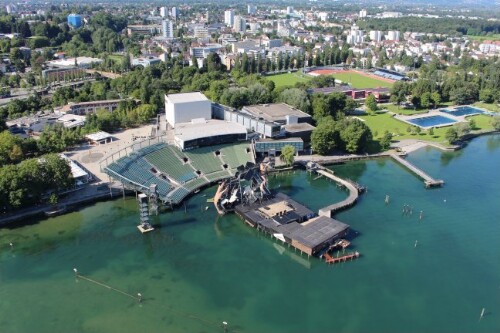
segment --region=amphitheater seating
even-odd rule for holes
[[[152,153],[145,156],[146,160],[152,165],[160,171],[165,174],[177,180],[178,182],[183,183],[188,181],[196,177],[195,170],[188,164],[184,164],[180,157],[176,154],[174,149],[170,146],[168,146],[163,149],[155,151]]]
[[[227,178],[231,176],[231,173],[227,170],[220,170],[222,171],[217,171],[206,175],[206,177],[210,182],[214,182],[222,179]]]
[[[205,147],[183,152],[176,147],[161,143],[157,143],[133,152],[129,155],[121,158],[106,167],[106,172],[115,178],[121,178],[148,188],[152,184],[157,184],[157,190],[161,200],[167,200],[177,205],[191,192],[205,185],[231,176],[236,168],[249,162],[254,162],[253,154],[246,151],[250,147],[250,143],[242,143]],[[167,180],[158,177],[150,170],[153,168],[179,182],[183,186],[175,186]],[[195,173],[198,169],[203,173],[201,177]],[[223,168],[223,164],[228,164],[227,170]],[[220,151],[220,155],[216,155],[215,151]],[[187,164],[182,160],[187,158]]]
[[[223,162],[215,153],[219,148],[219,146],[213,146],[209,147],[204,147],[189,151],[182,152],[190,160],[192,165],[195,169],[199,170],[205,174],[207,174],[218,171],[222,170],[222,166]]]
[[[164,197],[173,187],[166,181],[156,177],[150,170],[151,166],[141,157],[136,157],[126,156],[111,164],[106,168],[123,177],[125,181],[130,181],[148,188],[152,184],[157,184],[157,190],[160,196]],[[115,174],[111,173],[110,174],[115,176]]]
[[[180,188],[177,188],[171,192],[169,194],[167,197],[173,204],[177,204],[181,202],[188,194],[189,196],[190,191],[182,187],[178,187]]]
[[[187,190],[192,191],[203,186],[203,185],[207,185],[209,183],[205,178],[201,177],[196,179],[195,179],[188,182],[183,185]]]
[[[245,149],[249,148],[249,143],[239,143],[239,144],[225,146],[225,147],[221,148],[222,158],[224,161],[228,165],[230,169],[235,169],[241,165],[245,166],[247,162],[254,162],[253,156],[251,153],[247,153]]]

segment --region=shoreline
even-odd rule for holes
[[[102,183],[98,186],[107,185],[109,190],[97,193],[62,201],[57,204],[67,208],[60,215],[75,211],[94,203],[114,199],[123,195],[122,189],[115,187],[108,187],[113,183]],[[307,155],[297,156],[295,162],[301,164],[310,161],[324,165],[332,165],[361,160],[389,157],[394,150],[392,149],[383,153],[358,155],[359,154],[322,156],[318,155]],[[32,223],[32,221],[20,222],[23,218],[32,218],[41,219],[45,217],[44,213],[55,205],[43,205],[29,208],[19,211],[10,213],[0,216],[0,229],[15,224],[23,225]],[[465,145],[457,145],[449,147],[445,147],[437,143],[418,140],[414,140],[416,142],[408,144],[409,148],[406,152],[408,153],[424,147],[430,146],[445,151],[456,151],[465,147]],[[492,131],[477,133],[472,133],[463,138],[463,142],[467,142],[478,137],[488,135],[495,135],[500,133],[500,131]],[[276,171],[290,171],[292,169]],[[97,188],[97,184],[91,185]],[[129,191],[125,190],[126,195]]]

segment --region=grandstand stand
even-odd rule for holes
[[[175,153],[176,148],[172,146],[166,146],[165,148],[154,152],[145,156],[146,160],[158,170],[179,182],[179,183],[183,183],[188,181],[196,177],[195,171],[190,164],[183,162],[176,152]]]
[[[253,156],[252,156],[249,144],[247,143],[238,143],[240,144],[230,145],[226,146],[220,149],[223,161],[228,165],[230,169],[235,169],[242,165],[245,166],[247,162],[254,162]]]
[[[214,172],[219,171],[223,169],[222,165],[224,164],[220,157],[214,153],[222,146],[210,146],[208,147],[204,147],[189,151],[183,151],[184,155],[191,161],[191,165],[197,170],[199,170],[204,174],[208,174]]]

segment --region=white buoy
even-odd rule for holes
[[[11,248],[13,247],[13,243],[11,242],[9,243]]]
[[[479,320],[481,320],[483,317],[485,313],[485,308],[482,308],[482,309]]]
[[[222,322],[223,326],[224,332],[227,332],[227,327],[228,323],[225,321]]]
[[[414,247],[416,248],[418,243],[418,239],[417,241],[416,239]]]
[[[139,302],[142,302],[142,294],[140,293],[137,294]]]

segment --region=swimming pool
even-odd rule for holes
[[[457,108],[453,110],[443,109],[439,111],[455,116],[464,116],[476,114],[481,114],[485,113],[483,110],[476,108],[468,106],[464,106],[460,107],[457,107]]]
[[[436,126],[437,127],[450,124],[456,123],[457,121],[447,117],[439,115],[434,115],[430,116],[418,118],[407,120],[410,123],[423,128],[432,127]]]

